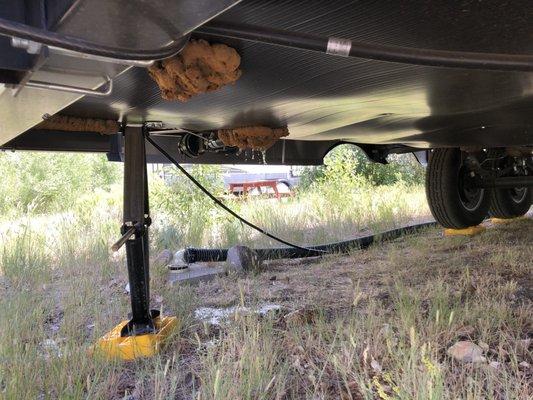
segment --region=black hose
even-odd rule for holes
[[[367,248],[374,243],[379,242],[392,240],[401,236],[415,233],[426,228],[437,226],[437,222],[428,222],[399,228],[382,233],[324,245],[314,246],[307,249],[287,248],[263,248],[254,250],[260,260],[267,260],[293,258],[315,257],[318,255],[313,252],[317,250],[323,252],[320,254],[346,253],[355,249],[363,249]],[[185,263],[224,261],[227,259],[228,249],[214,249],[186,248],[183,256]]]
[[[316,256],[324,253],[324,251],[317,249],[309,249],[289,242],[265,231],[261,228],[245,219],[232,210],[219,200],[181,166],[175,158],[174,158],[160,146],[147,134],[145,139],[153,146],[173,164],[196,186],[219,206],[243,223],[268,237],[285,245],[304,252],[312,253]]]
[[[214,36],[246,40],[320,52],[360,58],[419,65],[424,65],[440,67],[465,68],[495,70],[533,71],[533,55],[451,51],[406,47],[400,46],[386,45],[313,35],[265,27],[260,27],[248,24],[239,24],[224,22],[212,22],[198,28],[195,32]]]
[[[0,35],[16,37],[29,40],[43,44],[70,50],[81,53],[127,61],[144,61],[164,59],[170,57],[179,52],[184,47],[188,40],[188,36],[173,41],[169,44],[158,49],[141,49],[135,50],[126,48],[106,46],[88,41],[80,38],[54,32],[37,28],[24,24],[0,18]]]

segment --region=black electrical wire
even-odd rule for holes
[[[491,70],[533,71],[533,55],[453,51],[438,50],[371,43],[338,38],[333,38],[265,27],[260,27],[248,24],[238,24],[220,21],[207,24],[197,28],[195,32],[212,36],[246,40],[326,53],[352,57],[400,63],[441,67],[468,68]]]
[[[198,28],[195,32],[203,34],[260,42],[353,57],[409,64],[459,68],[471,68],[489,70],[533,71],[533,55],[436,50],[386,45],[326,37],[246,24],[238,24],[222,22],[213,22]],[[102,45],[76,37],[33,27],[28,25],[0,18],[0,35],[12,36],[82,53],[122,60],[136,61],[157,60],[167,58],[179,52],[188,40],[187,36],[158,49],[132,49]],[[332,40],[342,44],[341,49],[332,51],[328,48]]]
[[[126,48],[107,46],[91,42],[77,37],[37,28],[24,24],[0,18],[0,35],[9,36],[25,39],[40,43],[46,45],[74,51],[80,53],[127,61],[147,61],[163,59],[170,57],[182,50],[188,40],[188,36],[172,42],[166,46],[156,49],[139,49],[135,50]]]
[[[180,165],[178,161],[167,152],[146,134],[146,140],[153,146],[174,165],[196,186],[219,206],[241,222],[270,238],[285,245],[301,251],[307,254],[322,255],[326,253],[324,250],[308,248],[296,245],[267,232],[260,227],[248,221],[232,210],[217,198],[199,182]]]

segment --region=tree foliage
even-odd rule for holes
[[[98,188],[108,188],[114,183],[119,182],[121,175],[121,164],[108,162],[104,155],[31,152],[32,153],[19,152],[15,153],[0,153],[0,194],[0,210],[4,213],[16,209],[24,211],[31,210],[36,213],[59,212],[70,209],[81,195],[91,192]]]

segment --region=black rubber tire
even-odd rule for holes
[[[436,149],[431,152],[426,173],[426,194],[430,209],[437,222],[447,228],[460,229],[478,225],[487,217],[491,198],[491,189],[480,190],[479,198],[479,202],[469,209],[462,201],[460,192],[461,150],[454,148],[447,149]]]
[[[513,193],[513,189],[495,189],[492,191],[489,214],[492,217],[503,219],[507,219],[519,217],[524,215],[528,212],[533,200],[533,191],[531,187],[525,188],[525,193],[520,200],[514,198]]]

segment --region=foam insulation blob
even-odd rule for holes
[[[82,132],[96,132],[102,134],[114,134],[118,132],[120,128],[119,122],[112,120],[85,118],[58,115],[48,116],[34,128],[36,129],[65,131]]]
[[[196,95],[216,90],[226,85],[234,83],[241,75],[239,67],[241,59],[236,50],[224,44],[211,44],[201,39],[199,40],[191,40],[178,55],[155,63],[149,68],[149,73],[161,89],[161,97],[167,100],[173,100],[186,101]]]
[[[246,149],[265,150],[269,148],[278,140],[282,137],[288,136],[289,132],[287,128],[271,128],[263,126],[251,126],[229,129],[222,129],[217,131],[218,137],[226,146],[237,147],[242,150]]]

